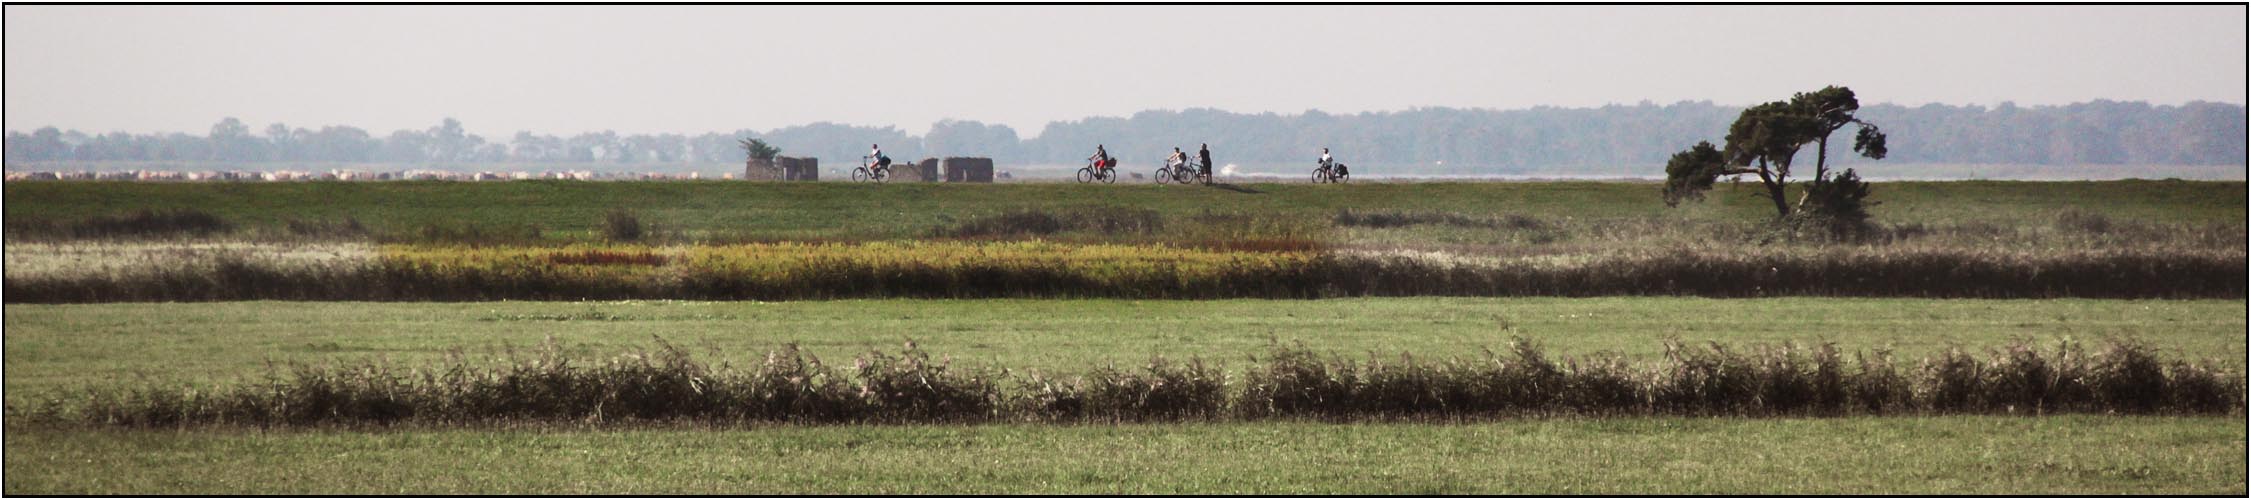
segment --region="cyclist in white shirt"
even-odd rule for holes
[[[871,144],[871,152],[867,157],[875,162],[874,166],[879,167],[887,167],[892,161],[882,153],[879,145]]]

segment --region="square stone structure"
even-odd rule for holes
[[[994,162],[989,158],[965,157],[949,157],[942,160],[941,167],[945,175],[946,182],[992,183],[994,178]]]
[[[781,171],[783,181],[818,181],[818,158],[800,158],[779,156],[774,159],[777,168]]]
[[[778,181],[783,179],[783,172],[775,163],[773,159],[748,159],[746,163],[743,179],[753,181]]]
[[[939,173],[940,160],[936,158],[926,158],[918,162],[893,165],[894,180],[900,182],[935,182],[942,179]]]

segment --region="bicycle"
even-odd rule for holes
[[[1320,165],[1312,171],[1311,178],[1313,183],[1343,183],[1347,182],[1349,175],[1348,167],[1341,163]]]
[[[852,172],[852,180],[856,182],[871,181],[882,184],[890,175],[891,167],[887,165],[872,164],[868,161],[872,158],[864,156],[862,165]]]
[[[1194,167],[1186,161],[1176,164],[1169,164],[1157,170],[1155,176],[1156,182],[1160,184],[1175,183],[1186,185],[1194,182],[1200,177]]]
[[[1077,182],[1088,183],[1098,180],[1105,184],[1114,183],[1117,177],[1115,170],[1117,159],[1111,158],[1104,162],[1090,161],[1089,165],[1078,170],[1076,176]]]

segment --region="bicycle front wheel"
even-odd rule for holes
[[[1168,168],[1160,168],[1154,175],[1156,184],[1166,184],[1172,181],[1172,171]]]
[[[861,167],[855,169],[852,173],[852,182],[863,182],[868,180],[871,176],[871,172],[866,167]]]
[[[1083,167],[1077,171],[1076,178],[1077,181],[1083,183],[1087,183],[1092,181],[1095,175],[1093,171],[1089,168]]]

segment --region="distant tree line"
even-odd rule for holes
[[[919,137],[893,127],[865,127],[822,122],[763,131],[741,130],[696,135],[591,133],[562,136],[519,132],[503,141],[469,133],[451,117],[430,128],[378,135],[351,126],[326,126],[314,129],[271,124],[258,133],[236,118],[223,119],[203,135],[103,133],[98,135],[46,127],[28,133],[11,131],[5,138],[5,161],[351,162],[438,165],[480,163],[593,163],[597,164],[734,163],[744,161],[741,139],[758,138],[780,149],[782,155],[819,157],[832,162],[851,162],[877,143],[892,157],[985,156],[1007,163],[1075,163],[1101,144],[1124,160],[1153,162],[1177,146],[1190,151],[1208,142],[1222,162],[1307,162],[1324,146],[1357,163],[1436,163],[1516,168],[1592,165],[1661,165],[1684,144],[1715,140],[1744,109],[1699,101],[1660,105],[1646,103],[1592,108],[1541,107],[1517,110],[1430,108],[1339,115],[1315,111],[1295,115],[1233,113],[1214,109],[1152,110],[1125,117],[1095,117],[1049,124],[1038,138],[1025,139],[1009,126],[947,119]],[[1882,124],[1891,136],[1891,161],[1904,163],[2241,165],[2246,157],[2246,108],[2242,105],[2199,101],[2175,107],[2104,100],[2060,106],[1873,105],[1860,109],[1859,117]]]

